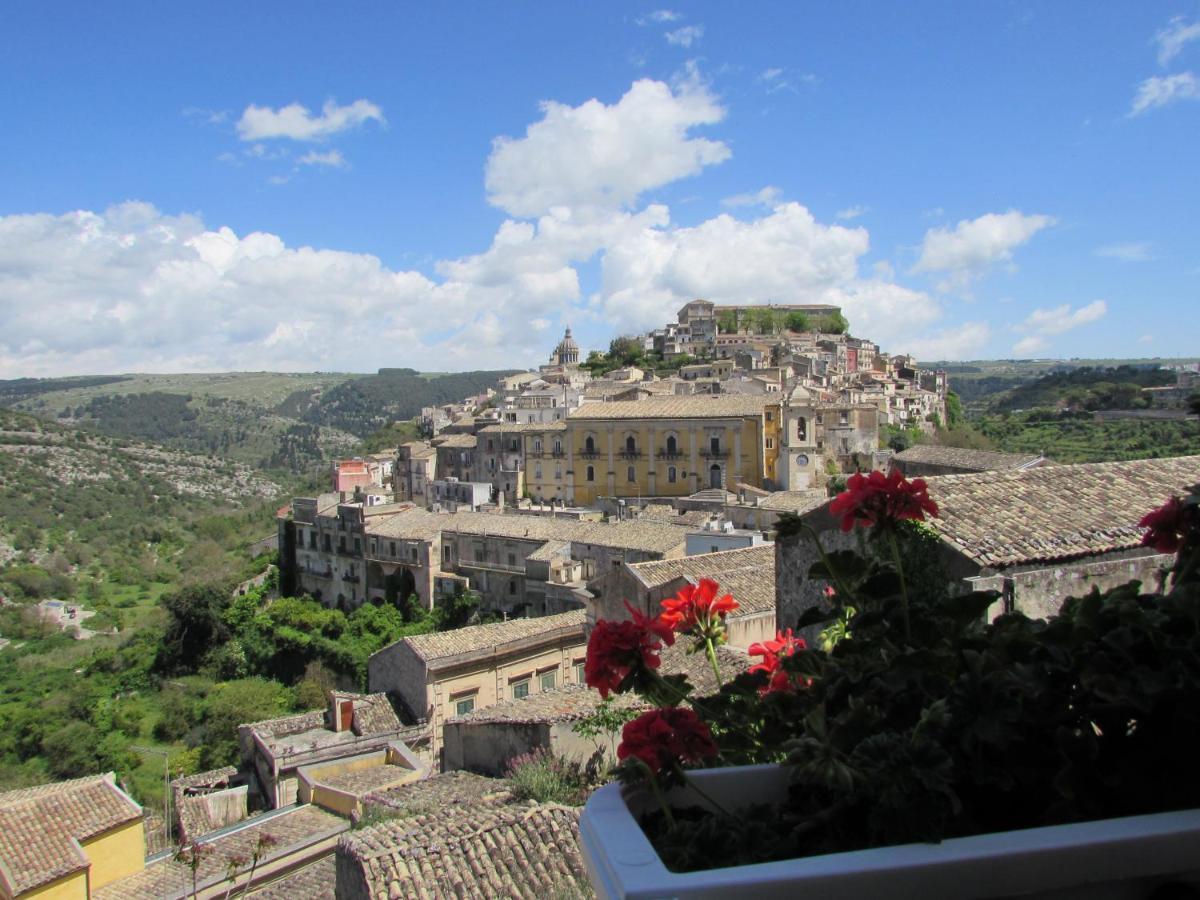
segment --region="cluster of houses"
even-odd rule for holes
[[[0,898],[36,896],[91,897],[276,897],[589,896],[590,890],[579,849],[578,807],[518,800],[506,773],[513,758],[539,750],[586,762],[612,753],[608,738],[583,736],[575,725],[595,712],[600,697],[583,682],[588,632],[595,621],[658,611],[660,600],[710,577],[738,600],[718,662],[729,676],[750,666],[749,646],[791,626],[823,595],[826,584],[809,578],[814,546],[795,529],[774,528],[783,514],[798,516],[831,549],[851,544],[830,511],[826,475],[854,468],[891,467],[926,479],[941,516],[933,522],[948,588],[996,591],[992,616],[1016,610],[1044,617],[1070,596],[1134,580],[1155,584],[1174,560],[1141,544],[1140,517],[1200,479],[1200,456],[1063,466],[1042,457],[920,445],[893,455],[877,451],[880,423],[928,423],[944,409],[945,379],[843,334],[743,334],[753,315],[738,313],[727,332],[728,312],[699,300],[681,309],[679,324],[648,337],[667,351],[704,359],[704,370],[659,380],[631,370],[589,380],[569,332],[541,372],[504,379],[486,416],[470,405],[428,412],[429,438],[381,455],[338,462],[332,492],[295,500],[278,512],[281,590],[349,610],[366,603],[419,602],[427,608],[469,589],[496,621],[400,639],[370,657],[366,693],[330,692],[325,708],[239,727],[239,764],[173,781],[169,820],[177,850],[149,854],[144,812],[110,775],[0,794]],[[708,660],[679,643],[663,652],[663,672],[685,674],[702,694],[719,686]],[[723,389],[738,378],[763,390]],[[817,318],[829,310],[787,308]]]

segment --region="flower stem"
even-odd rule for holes
[[[706,654],[712,667],[716,681],[716,687],[719,692],[722,685],[722,677],[713,641],[710,637],[705,639]]]
[[[675,827],[676,823],[668,803],[659,783],[656,775],[652,769],[644,761],[639,758],[638,761],[640,765],[646,772],[651,790],[664,814],[668,823],[672,828]]]
[[[887,532],[897,573],[900,581],[902,598],[902,607],[906,641],[911,642],[911,629],[909,611],[909,601],[898,542],[894,530],[889,528]]]

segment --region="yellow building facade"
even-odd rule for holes
[[[567,418],[563,493],[568,504],[586,506],[603,497],[679,497],[712,488],[734,491],[739,482],[762,488],[774,487],[779,444],[780,402],[767,396],[721,395],[662,396],[627,402],[586,404]]]

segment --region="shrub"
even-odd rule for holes
[[[531,752],[514,757],[509,762],[506,775],[510,780],[512,793],[517,800],[531,799],[543,803],[560,803],[570,805],[582,805],[588,794],[588,779],[582,767],[576,762],[562,758],[541,747]]]

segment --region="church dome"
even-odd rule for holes
[[[563,338],[558,345],[553,356],[554,361],[561,365],[578,363],[580,350],[578,345],[573,338],[571,333],[571,329],[567,327]]]

